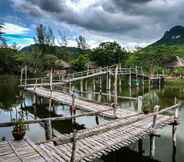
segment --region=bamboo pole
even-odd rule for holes
[[[138,112],[141,113],[142,112],[143,102],[143,97],[142,96],[138,96],[137,101],[138,108]]]
[[[114,76],[115,74],[114,79],[114,104],[113,105],[114,111],[113,112],[115,118],[116,116],[116,111],[118,103],[118,99],[117,95],[118,97],[117,92],[117,86],[118,72],[118,65],[117,64],[115,68],[115,72]]]
[[[75,162],[76,154],[77,146],[76,148],[77,141],[76,136],[77,138],[77,132],[75,129],[73,132],[73,139],[72,150],[70,162]]]
[[[81,79],[80,82],[80,91],[82,94],[83,90],[83,79]]]
[[[155,144],[156,136],[153,135],[155,134],[151,134],[150,137],[150,156],[152,159],[155,155]],[[152,128],[155,129],[157,116],[159,114],[155,114],[154,116],[153,114],[153,121]],[[154,112],[159,112],[159,110],[160,106],[156,105],[154,108]]]
[[[23,79],[23,74],[24,70],[25,69],[21,68],[21,73],[20,80],[20,84],[22,87]]]
[[[46,122],[45,120],[45,127],[46,139],[48,140],[52,139],[52,125],[51,120],[47,120]]]
[[[27,84],[27,64],[25,67],[25,88]]]
[[[50,74],[50,90],[52,96],[53,87],[52,82],[53,84],[53,69],[51,67]]]

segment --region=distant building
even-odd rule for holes
[[[181,68],[179,67],[184,68],[184,59],[179,57],[180,56],[176,56],[176,60],[166,65],[167,69],[168,68],[170,69]]]

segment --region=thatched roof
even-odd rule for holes
[[[61,59],[59,60],[58,60],[54,63],[58,66],[60,66],[64,68],[64,69],[68,69],[71,68],[71,65],[67,62]]]
[[[176,60],[166,65],[168,68],[175,68],[180,67],[184,67],[184,59],[183,59],[178,56],[176,56]]]

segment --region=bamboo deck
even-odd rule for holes
[[[162,115],[158,115],[155,129],[153,131],[152,125],[153,117],[147,117],[144,115],[140,115],[132,117],[125,119],[117,119],[111,122],[92,128],[78,131],[77,134],[76,153],[75,160],[76,162],[81,161],[91,161],[104,155],[106,155],[110,152],[120,149],[138,141],[139,139],[143,139],[146,135],[153,133],[156,128],[162,127],[173,122],[173,117],[166,116]],[[13,141],[7,142],[0,142],[0,162],[46,162],[44,161],[51,162],[69,162],[71,158],[72,146],[72,140],[67,140],[72,138],[72,134],[67,134],[54,140],[61,142],[61,144],[55,146],[53,142],[48,142],[36,145],[31,142],[28,138],[18,142]]]
[[[27,139],[25,139],[21,141],[6,141],[0,142],[0,162],[46,162],[48,161],[47,157],[41,149],[40,151],[40,148],[29,140]]]
[[[99,111],[112,109],[112,107],[104,105],[102,105],[92,102],[82,100],[78,98],[75,99],[75,104],[79,109],[87,111],[97,112]],[[51,98],[56,101],[61,102],[65,104],[71,105],[72,101],[72,97],[70,95],[60,92],[53,91],[52,93],[52,97]],[[36,94],[43,97],[50,98],[50,90],[45,88],[39,87],[37,87],[34,91],[34,88],[26,88],[26,90]],[[137,113],[126,110],[121,109],[117,109],[116,112],[116,117],[119,118],[125,117],[128,116],[137,114]],[[105,117],[110,118],[114,118],[113,110],[105,112],[104,112],[99,115]]]
[[[82,130],[77,133],[77,137],[80,138],[77,140],[76,147],[76,155],[75,160],[76,162],[81,161],[93,161],[93,160],[109,153],[113,151],[118,150],[131,144],[136,142],[140,139],[143,139],[145,136],[150,134],[154,132],[152,128],[152,117],[148,118],[143,119],[137,122],[133,122],[132,124],[127,124],[127,122],[131,122],[137,118],[138,117],[133,117],[125,120],[123,119],[118,119],[115,121],[109,124],[102,125],[91,129]],[[55,146],[52,141],[44,144],[40,144],[39,147],[43,149],[45,153],[46,154],[50,154],[54,161],[55,160],[59,162],[60,161],[70,161],[72,146],[72,142],[70,142],[63,144]],[[160,128],[168,124],[173,122],[173,118],[171,118],[167,116],[159,115],[157,121],[156,128]],[[62,137],[60,140],[61,142],[66,140],[66,138],[62,139]],[[140,117],[144,118],[144,116]],[[96,134],[93,132],[97,132]]]

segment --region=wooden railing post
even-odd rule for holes
[[[27,82],[27,64],[25,67],[25,84],[24,82],[26,88]]]
[[[142,111],[143,103],[143,97],[142,96],[138,96],[137,100],[137,104],[138,108],[137,108],[139,113],[143,112]]]
[[[131,74],[132,76],[131,71],[131,67],[129,70],[129,87],[132,87],[132,81]]]
[[[21,68],[21,72],[20,81],[20,85],[22,85],[23,81],[23,74],[24,70],[25,69]]]
[[[34,85],[34,91],[36,91],[37,83],[37,78]]]
[[[73,138],[72,143],[73,141],[72,145],[72,149],[70,162],[75,162],[76,157],[76,153],[77,147],[76,148],[77,141],[76,136],[77,138],[77,130],[74,130],[73,133]]]
[[[50,74],[50,91],[52,95],[53,87],[52,85],[53,81],[53,69],[51,67]]]
[[[46,120],[45,123],[45,129],[46,133],[45,131],[46,135],[46,139],[48,140],[52,139],[52,125],[51,120]]]
[[[172,125],[172,137],[173,147],[173,151],[176,151],[176,132],[178,125],[179,111],[178,107],[176,107],[174,117],[174,121]],[[177,99],[175,96],[174,101],[174,103],[177,104]]]
[[[150,156],[152,159],[155,155],[155,142],[156,138],[155,140],[156,137],[153,132],[150,136]],[[153,116],[153,120],[152,127],[153,131],[154,131],[156,124],[157,114]],[[154,107],[154,112],[158,112],[160,107],[161,106],[157,105]]]

